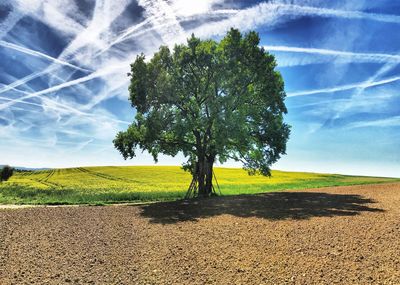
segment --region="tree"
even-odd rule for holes
[[[275,57],[259,46],[259,35],[255,32],[249,32],[243,36],[238,30],[232,28],[219,43],[213,40],[201,40],[193,35],[188,39],[187,44],[176,45],[172,51],[163,45],[148,62],[143,54],[138,56],[131,66],[129,93],[131,105],[137,110],[135,120],[126,131],[119,132],[113,142],[125,159],[135,157],[137,149],[146,150],[153,156],[156,163],[159,153],[174,156],[180,152],[188,159],[183,168],[191,172],[193,179],[192,183],[198,191],[198,196],[208,196],[212,194],[213,166],[216,161],[223,163],[230,159],[242,162],[244,168],[251,174],[259,173],[270,177],[270,166],[285,154],[290,128],[283,120],[283,116],[287,111],[285,104],[284,82],[279,72],[275,70],[276,64]]]
[[[7,165],[5,166],[4,166],[2,170],[0,172],[0,182],[5,181],[7,181],[13,174],[14,169],[11,167]]]

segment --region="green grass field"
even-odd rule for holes
[[[6,182],[0,183],[0,204],[99,204],[173,200],[183,198],[191,180],[190,174],[185,172],[178,166],[132,166],[130,167],[93,167],[60,169],[26,172],[17,172]],[[215,173],[223,195],[250,194],[291,189],[300,189],[330,186],[379,183],[400,181],[399,179],[372,177],[365,177],[295,172],[272,171],[272,178],[260,176],[249,176],[243,169],[223,168],[216,168]]]

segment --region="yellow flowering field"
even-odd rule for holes
[[[123,167],[112,166],[108,167],[86,167],[17,172],[7,181],[0,184],[0,204],[96,204],[171,200],[183,198],[191,180],[191,175],[177,166],[133,166]],[[216,181],[220,187],[222,195],[250,194],[273,191],[279,191],[287,189],[300,189],[331,186],[389,182],[400,180],[389,178],[348,176],[342,175],[295,172],[273,171],[271,178],[258,175],[249,176],[246,171],[236,168],[215,168]]]

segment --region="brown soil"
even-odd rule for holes
[[[189,202],[160,203],[142,206],[70,207],[51,208],[7,209],[0,210],[0,284],[400,284],[400,184],[383,184],[377,185],[325,188],[302,191],[282,192],[248,196],[222,197]]]

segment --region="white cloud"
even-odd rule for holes
[[[153,26],[159,27],[156,31],[161,37],[164,44],[174,44],[177,38],[180,38],[185,35],[184,31],[176,17],[174,12],[170,5],[166,2],[162,0],[139,0],[139,4],[145,9],[145,14],[150,20]]]
[[[172,0],[171,8],[176,16],[182,16],[186,17],[198,14],[203,14],[208,13],[212,10],[211,9],[214,4],[218,4],[223,2],[223,0],[192,0],[188,6],[188,0],[174,0],[173,2]]]
[[[84,27],[72,16],[79,17],[80,14],[77,8],[73,2],[69,1],[67,6],[64,1],[58,0],[28,0],[30,1],[22,0],[16,0],[15,8],[19,10],[20,13],[32,16],[38,20],[43,22],[52,28],[67,34],[71,35],[75,35],[79,33]]]

